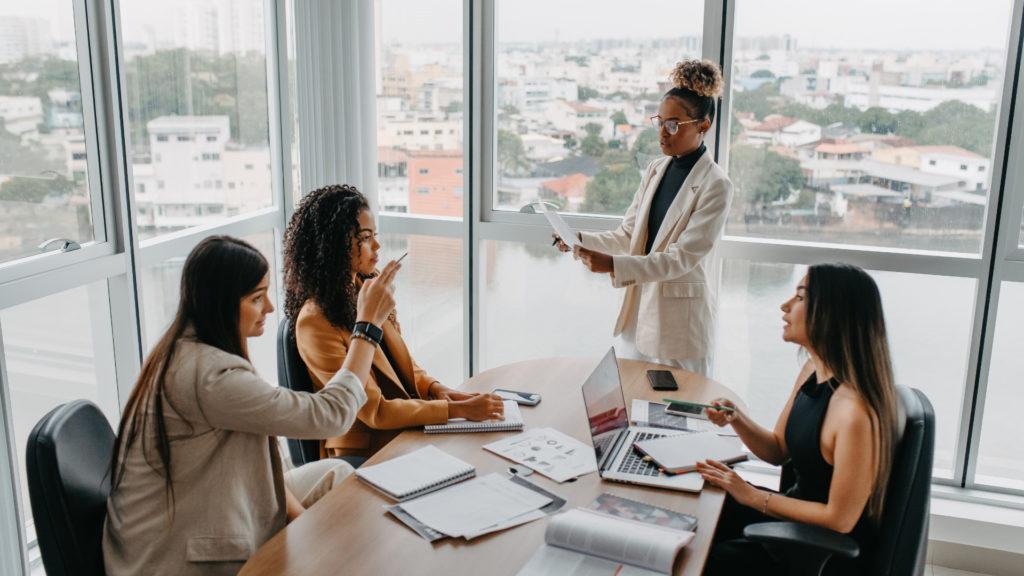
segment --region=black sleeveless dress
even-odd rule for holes
[[[816,374],[812,373],[795,397],[784,433],[792,469],[796,479],[793,485],[784,491],[785,496],[827,504],[833,471],[833,467],[825,461],[821,453],[821,432],[829,404],[838,384],[834,379],[818,384]],[[765,574],[787,574],[786,560],[779,550],[744,539],[742,533],[744,527],[753,523],[779,521],[751,508],[738,503],[730,495],[726,502],[715,536],[705,575],[752,573]],[[859,543],[862,553],[873,544],[873,528],[868,518],[863,514],[850,535]],[[859,560],[852,562],[834,557],[829,563],[825,574],[855,575],[862,572]]]

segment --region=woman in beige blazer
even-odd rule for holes
[[[295,392],[269,384],[258,376],[249,360],[246,338],[262,334],[266,315],[274,310],[268,295],[268,261],[250,244],[222,235],[201,241],[184,262],[179,307],[173,322],[148,357],[122,416],[111,464],[112,487],[103,534],[104,561],[107,575],[234,575],[255,550],[352,470],[344,461],[324,461],[283,472],[276,435],[309,439],[341,433],[351,425],[366,397],[361,382],[369,372],[374,346],[369,340],[354,342],[345,363],[322,390],[315,394]],[[364,284],[359,294],[358,317],[380,325],[394,307],[391,283],[398,266],[390,262],[377,280]]]
[[[366,199],[355,187],[344,185],[330,185],[307,194],[293,214],[286,231],[284,247],[285,312],[293,321],[298,350],[316,387],[322,387],[350,355],[356,323],[355,298],[364,279],[376,275],[380,248],[373,216]],[[405,428],[444,423],[450,418],[484,420],[500,417],[503,411],[501,399],[494,395],[464,393],[448,388],[431,376],[414,361],[402,337],[397,317],[393,313],[382,325],[382,344],[375,354],[371,371],[365,382],[367,401],[358,414],[358,421],[346,434],[327,436],[321,447],[322,455],[360,460],[373,454]]]
[[[614,331],[617,353],[622,357],[642,359],[676,366],[706,375],[710,372],[717,302],[717,279],[709,269],[713,248],[723,229],[731,202],[732,184],[723,170],[713,161],[702,140],[714,121],[716,101],[722,86],[721,71],[711,61],[689,60],[678,63],[671,76],[675,86],[666,93],[652,122],[659,131],[661,148],[665,156],[650,163],[620,226],[616,230],[600,233],[581,232],[575,254],[593,272],[610,274],[613,287],[626,289]],[[559,241],[559,249],[568,252],[568,247]]]

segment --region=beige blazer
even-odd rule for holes
[[[644,255],[650,209],[653,197],[671,160],[669,156],[657,159],[649,165],[621,224],[616,230],[600,233],[581,233],[584,247],[614,255],[613,286],[626,288],[614,335],[623,331],[635,301],[639,300],[635,347],[649,357],[669,359],[696,359],[708,356],[713,344],[717,304],[717,278],[709,280],[707,271],[709,256],[725,225],[732,196],[732,185],[726,174],[711,158],[710,152],[705,152],[692,169],[672,203],[656,236],[650,254]]]
[[[397,320],[393,317],[383,323],[383,346],[377,346],[373,360],[373,367],[365,386],[367,400],[358,414],[358,421],[343,435],[325,439],[321,449],[322,455],[337,456],[370,456],[384,446],[405,428],[446,423],[448,418],[448,401],[429,399],[429,389],[437,380],[431,376],[414,361],[401,335]],[[312,298],[303,305],[295,321],[296,341],[299,352],[317,389],[321,387],[343,363],[352,337],[350,331],[332,325]]]
[[[104,562],[108,576],[133,575],[235,575],[252,553],[286,524],[284,482],[276,435],[298,438],[314,438],[339,434],[350,426],[365,398],[361,382],[349,371],[338,372],[321,392],[314,394],[295,392],[265,383],[247,360],[187,337],[180,340],[166,378],[165,420],[170,439],[174,504],[173,514],[165,497],[164,478],[160,466],[151,425],[146,459],[138,438],[124,456],[128,465],[122,483],[109,499],[103,537]],[[154,414],[152,401],[147,408],[150,423]]]

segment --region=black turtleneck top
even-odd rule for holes
[[[700,146],[692,152],[683,156],[673,157],[662,178],[652,200],[648,221],[645,254],[649,254],[662,223],[669,208],[695,164],[706,151],[706,147],[702,141]]]

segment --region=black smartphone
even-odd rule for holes
[[[672,372],[668,370],[647,370],[647,376],[650,382],[652,389],[660,391],[668,391],[677,390],[678,386]]]
[[[512,400],[522,405],[533,406],[537,405],[541,400],[541,395],[537,393],[522,392],[504,389],[494,389],[492,392],[500,397],[504,400]]]

